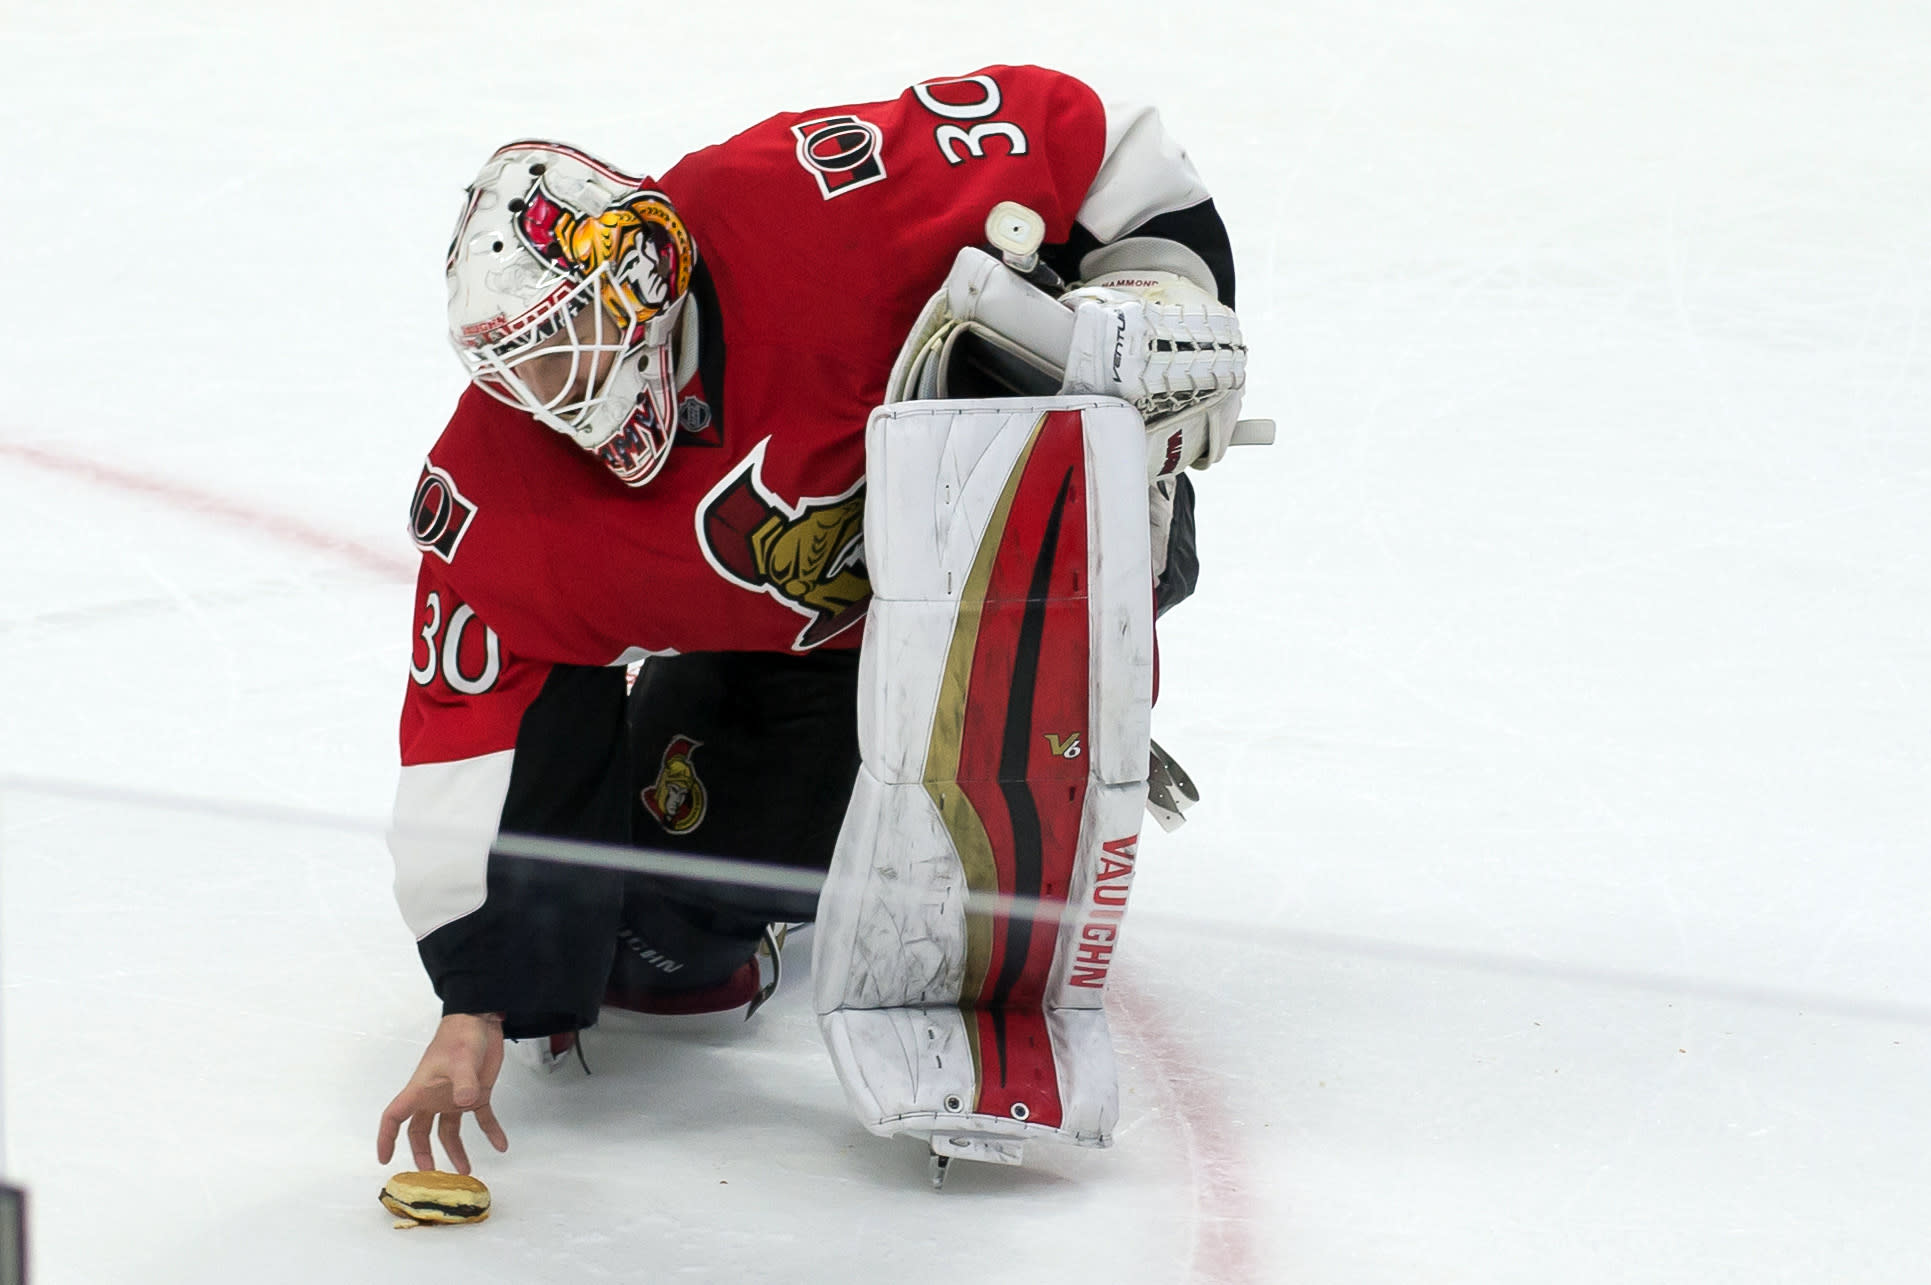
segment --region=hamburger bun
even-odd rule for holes
[[[395,1174],[385,1184],[380,1194],[381,1203],[393,1213],[414,1223],[472,1223],[486,1220],[489,1214],[490,1194],[486,1185],[474,1177],[439,1171],[413,1171]]]

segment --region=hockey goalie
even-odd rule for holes
[[[920,82],[887,99],[775,115],[650,177],[555,140],[518,139],[493,150],[466,190],[446,257],[449,339],[470,381],[423,463],[409,517],[420,554],[391,845],[397,901],[442,1011],[433,1037],[377,1125],[379,1163],[405,1138],[418,1170],[434,1167],[433,1141],[465,1172],[464,1120],[508,1146],[490,1097],[507,1048],[555,1071],[612,1010],[653,1015],[753,1011],[779,986],[780,926],[820,918],[813,991],[841,1078],[869,1128],[926,1136],[941,1153],[1010,1161],[1034,1137],[1103,1146],[1117,1116],[1104,999],[1144,812],[1175,823],[1190,787],[1148,739],[1155,612],[1185,598],[1195,578],[1190,470],[1266,435],[1238,420],[1245,371],[1229,236],[1200,177],[1150,106],[1110,103],[1078,79],[1041,67],[1000,65]],[[771,866],[772,886],[546,861],[510,849],[527,837],[586,841]]]

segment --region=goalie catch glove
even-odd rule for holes
[[[1247,353],[1236,314],[1205,289],[1178,273],[1160,270],[1120,270],[1106,273],[1061,296],[1060,303],[1076,310],[1062,392],[1114,395],[1136,406],[1148,426],[1150,476],[1168,476],[1187,466],[1203,469],[1220,460],[1235,442],[1270,440],[1256,424],[1240,430],[1239,412],[1246,379]]]

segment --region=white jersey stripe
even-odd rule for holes
[[[395,868],[394,892],[406,923],[419,941],[439,928],[481,908],[486,898],[489,852],[509,786],[514,750],[506,750],[461,760],[402,766],[388,841]],[[488,819],[489,829],[451,830],[451,818]]]
[[[1156,216],[1198,205],[1210,196],[1183,148],[1168,135],[1156,110],[1150,106],[1110,102],[1106,104],[1106,138],[1103,162],[1077,214],[1077,221],[1102,242],[1110,242]]]

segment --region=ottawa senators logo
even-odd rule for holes
[[[464,498],[447,472],[431,464],[425,464],[412,502],[411,535],[420,549],[435,554],[446,562],[451,562],[476,510],[474,504]]]
[[[800,164],[815,178],[824,199],[829,200],[887,177],[881,157],[882,133],[878,126],[851,115],[834,115],[801,122],[790,127],[796,141],[795,154]]]
[[[687,291],[697,254],[687,227],[663,194],[646,188],[629,192],[601,211],[590,214],[576,212],[551,193],[540,175],[523,198],[516,222],[518,236],[533,253],[574,280],[585,282],[601,271],[600,299],[610,317],[621,326],[634,317],[640,325]]]
[[[714,571],[743,588],[768,593],[809,620],[792,646],[800,651],[816,647],[862,620],[872,595],[863,562],[863,479],[841,494],[830,498],[806,497],[793,504],[780,499],[763,484],[760,466],[770,439],[766,437],[700,504],[696,514],[698,542]]]
[[[656,780],[639,792],[642,804],[669,834],[684,834],[694,830],[701,824],[706,812],[707,792],[692,763],[692,756],[703,744],[685,736],[673,736],[664,752]]]

